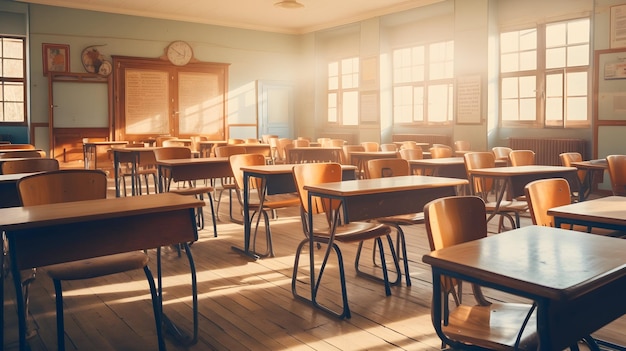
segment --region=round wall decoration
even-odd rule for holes
[[[104,56],[99,51],[97,47],[104,45],[94,45],[86,48],[82,51],[81,58],[82,63],[85,70],[90,73],[95,73],[106,76],[112,72],[112,65],[110,61],[106,60]]]

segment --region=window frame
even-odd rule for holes
[[[456,80],[454,73],[454,40],[441,40],[399,47],[392,49],[391,53],[392,59],[391,69],[392,73],[392,115],[393,125],[398,127],[409,126],[445,126],[454,124],[454,105]],[[408,50],[413,53],[417,50],[423,53],[423,61],[420,66],[423,66],[422,80],[415,80],[396,82],[396,69],[407,69],[406,66],[395,68],[393,57],[398,50]],[[431,50],[433,45],[449,43],[452,45],[452,58],[450,62],[443,60],[444,66],[446,62],[452,66],[451,76],[444,78],[430,78],[430,67],[434,64],[441,64],[443,61],[433,61],[431,58]],[[447,102],[445,108],[449,113],[447,117],[444,121],[436,121],[429,119],[430,92],[433,87],[447,86],[446,90],[449,92],[447,98]],[[421,103],[413,100],[411,104],[411,122],[405,121],[398,122],[396,116],[397,101],[400,97],[396,95],[396,89],[406,88],[411,87],[413,97],[415,97],[416,89],[421,89],[421,93],[422,99]],[[415,107],[421,108],[421,120],[415,119],[416,115]]]
[[[554,128],[558,129],[571,128],[587,128],[591,126],[592,116],[592,94],[591,90],[592,70],[591,56],[592,52],[591,40],[592,22],[590,16],[583,16],[519,28],[499,31],[499,41],[503,33],[518,32],[533,30],[537,31],[536,46],[536,69],[520,70],[509,72],[503,72],[500,68],[498,93],[499,109],[498,121],[502,127],[517,127]],[[547,27],[554,24],[575,22],[575,21],[585,20],[589,21],[589,29],[587,42],[588,48],[588,56],[587,65],[567,66],[552,68],[547,68],[547,51],[555,47],[548,48],[546,43]],[[535,76],[535,120],[523,120],[518,116],[518,120],[507,120],[503,119],[504,114],[503,81],[508,78],[521,77],[528,77]],[[585,71],[587,77],[586,92],[587,118],[583,120],[572,120],[567,118],[567,100],[568,96],[567,87],[567,74]],[[549,120],[547,117],[548,99],[547,93],[548,76],[562,73],[562,85],[561,104],[562,118]],[[562,47],[566,50],[581,43],[566,43]],[[498,57],[502,59],[503,54],[501,50]],[[518,103],[518,113],[521,111]],[[518,91],[518,101],[520,100]]]
[[[360,88],[361,60],[359,56],[351,56],[327,60],[326,67],[326,124],[333,126],[352,127],[358,127],[360,123]],[[347,94],[356,94],[356,124],[345,124],[346,118],[344,117],[345,107],[343,102]],[[356,70],[352,70],[348,73],[343,73],[343,63],[349,60],[353,61],[353,68],[356,61]],[[346,76],[351,76],[352,85],[348,88],[344,88],[344,78],[349,78]],[[337,64],[337,74],[331,77],[330,64]],[[330,82],[331,78],[336,79],[337,88],[330,89]],[[331,107],[334,113],[335,120],[331,121],[330,117]],[[331,95],[335,96],[334,104],[331,105],[330,100]]]
[[[4,87],[5,83],[21,83],[23,87],[23,97],[22,101],[23,105],[23,115],[24,117],[22,121],[7,121],[0,119],[0,126],[28,126],[28,85],[26,57],[27,42],[27,38],[23,36],[9,35],[0,35],[0,45],[4,45],[1,43],[6,39],[14,39],[22,41],[22,78],[4,77],[1,69],[3,64],[0,61],[0,109],[2,109],[4,114]],[[0,47],[0,60],[4,60],[4,51]]]

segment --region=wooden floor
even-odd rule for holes
[[[276,257],[252,261],[230,249],[232,245],[241,246],[243,242],[243,226],[228,222],[228,195],[220,209],[218,237],[214,238],[209,222],[210,210],[206,206],[207,228],[200,232],[200,239],[191,247],[198,274],[199,300],[199,339],[196,345],[187,347],[178,345],[167,337],[168,350],[437,350],[441,345],[430,321],[431,276],[429,267],[421,262],[422,255],[427,252],[428,243],[423,225],[405,228],[408,243],[412,286],[401,285],[392,288],[392,296],[386,297],[381,283],[356,276],[353,264],[356,245],[342,245],[348,278],[348,290],[352,319],[339,320],[292,297],[291,280],[295,248],[303,237],[298,209],[279,210],[279,218],[271,222]],[[142,271],[89,280],[64,283],[66,350],[157,350],[157,345],[149,291]],[[189,266],[185,258],[178,258],[175,251],[168,249],[163,252],[164,280],[164,312],[184,330],[191,330],[192,316]],[[31,290],[29,323],[33,336],[28,339],[32,351],[56,350],[56,338],[54,292],[52,283],[41,267]],[[5,283],[5,350],[17,350],[17,325],[12,286],[8,279]],[[626,317],[622,318],[593,335],[605,340],[626,345]],[[338,301],[338,287],[329,284],[323,291],[323,301]],[[329,281],[338,274],[334,260],[326,273]],[[496,299],[516,299],[499,293],[488,291],[490,297]],[[371,253],[365,253],[366,264],[371,264]],[[529,225],[530,219],[525,217],[522,222]],[[155,262],[153,249],[150,258]]]

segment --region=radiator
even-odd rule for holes
[[[582,139],[550,139],[528,138],[509,138],[509,148],[516,150],[533,150],[535,153],[535,163],[539,165],[561,165],[559,154],[566,152],[577,152],[581,154],[583,159],[587,159],[586,152],[586,140]]]

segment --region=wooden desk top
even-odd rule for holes
[[[486,176],[511,176],[533,174],[560,173],[567,172],[575,172],[577,169],[573,167],[555,166],[539,165],[529,165],[525,166],[510,166],[504,167],[482,168],[469,171],[470,174]]]
[[[577,162],[572,162],[571,165],[579,169],[603,170],[609,169],[608,168],[608,162],[604,159],[596,159],[598,160],[593,160]]]
[[[309,186],[305,186],[305,189],[312,193],[319,194],[342,197],[376,193],[396,192],[400,191],[422,189],[440,187],[448,187],[468,184],[467,180],[462,179],[427,176],[421,176],[414,175],[410,176],[388,177],[385,178],[365,179],[328,183]]]
[[[92,146],[109,145],[107,146],[114,145],[124,145],[128,144],[128,141],[91,141],[89,142],[84,142],[83,145],[88,146]]]
[[[269,165],[249,166],[241,167],[241,171],[248,172],[258,174],[267,174],[265,175],[274,174],[280,174],[291,173],[295,164],[277,164],[275,165]],[[352,170],[356,170],[358,168],[353,165],[341,165],[342,171]]]
[[[127,153],[138,152],[146,152],[153,151],[153,150],[161,148],[162,147],[127,147],[123,148],[113,148],[109,149],[110,151],[117,152]]]
[[[626,197],[618,196],[609,196],[601,198],[579,202],[554,208],[548,210],[548,214],[554,216],[592,222],[598,222],[626,226]]]
[[[0,154],[4,153],[13,152],[21,152],[38,151],[43,151],[43,150],[38,148],[32,149],[13,149],[8,148],[4,149],[0,149]]]
[[[204,202],[191,197],[170,193],[149,195],[82,201],[23,207],[15,207],[0,209],[0,229],[6,231],[27,229],[53,225],[99,220],[166,211],[195,208],[205,206]]]
[[[433,266],[458,273],[536,296],[544,297],[554,300],[571,300],[626,275],[626,258],[623,254],[626,249],[626,240],[542,226],[528,226],[439,250],[423,256],[423,261]]]
[[[186,165],[202,164],[221,163],[229,163],[228,157],[200,157],[198,158],[189,158],[177,159],[157,160],[157,165],[167,166]]]
[[[369,156],[376,157],[374,156],[383,157],[399,157],[399,153],[396,151],[352,151],[348,153],[352,156],[365,156],[365,157]]]
[[[447,158],[437,158],[433,159],[431,158],[427,159],[409,160],[409,164],[413,165],[426,166],[452,165],[456,165],[459,164],[464,165],[464,157],[449,157]],[[507,160],[495,160],[496,166],[503,166],[507,164]]]
[[[27,173],[7,174],[0,174],[0,183],[9,182],[16,182],[23,177],[38,173],[40,172],[35,172],[33,173]]]

